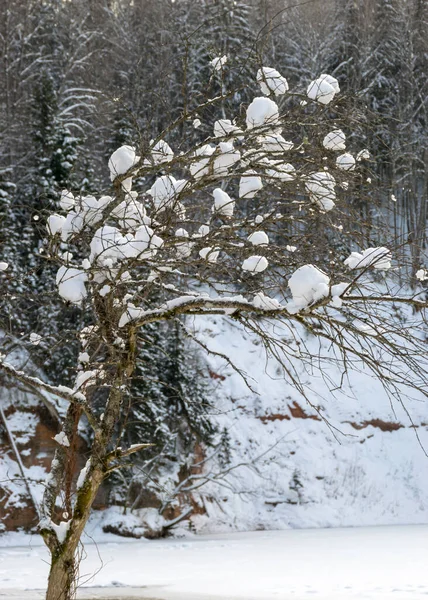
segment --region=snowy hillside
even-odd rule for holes
[[[193,491],[195,514],[175,527],[176,535],[184,531],[213,532],[244,530],[416,523],[428,523],[428,510],[425,500],[428,494],[428,459],[423,451],[428,448],[427,408],[423,398],[402,396],[403,406],[396,400],[391,402],[382,386],[366,372],[358,372],[356,367],[344,376],[343,389],[332,392],[333,382],[339,382],[342,374],[337,366],[323,364],[322,370],[311,369],[296,359],[294,365],[312,407],[305,401],[272,356],[267,362],[265,351],[258,339],[240,325],[217,317],[209,317],[193,322],[198,338],[217,355],[209,355],[209,370],[215,390],[211,413],[220,433],[226,431],[228,457],[208,459],[196,478],[189,482],[189,487],[197,487],[200,479],[205,485]],[[9,427],[20,449],[24,470],[35,498],[40,499],[44,478],[54,447],[55,423],[47,423],[34,396],[4,391],[2,402]],[[3,481],[3,508],[8,529],[34,524],[35,515],[28,514],[29,500],[16,460],[5,437],[0,461]],[[156,528],[161,522],[154,508],[140,509],[124,518],[121,507],[111,507],[93,516],[90,534],[100,535],[102,527],[123,523],[132,533],[140,535],[147,524]],[[160,496],[164,501],[177,485],[178,472],[167,471],[160,482]],[[320,354],[319,339],[307,335],[301,340],[309,353]],[[229,355],[241,374],[226,363],[221,354]],[[17,513],[24,521],[13,521]],[[211,450],[207,449],[204,456],[209,458]],[[277,335],[291,335],[277,330]],[[329,352],[324,346],[321,355]],[[107,504],[102,500],[97,507]]]
[[[258,341],[240,327],[212,317],[200,326],[199,335],[211,349],[229,354],[237,366],[247,374],[255,393],[251,392],[237,373],[232,371],[220,358],[211,358],[211,372],[218,374],[218,391],[215,409],[219,412],[218,421],[230,431],[231,465],[246,463],[229,473],[223,486],[210,483],[201,491],[207,515],[192,518],[197,528],[206,531],[216,531],[234,528],[243,530],[401,523],[420,523],[428,521],[428,508],[425,501],[428,493],[427,467],[428,461],[424,451],[428,448],[427,406],[421,397],[403,398],[404,409],[398,401],[391,402],[381,385],[366,373],[351,372],[345,377],[343,390],[331,393],[332,382],[340,381],[341,373],[336,366],[322,372],[300,370],[301,380],[312,404],[320,408],[323,419],[299,395],[293,385],[285,380],[280,368],[273,360],[266,364],[265,352]],[[308,338],[304,343],[317,355],[320,341]],[[209,495],[216,498],[215,502],[208,502]]]
[[[210,373],[217,388],[211,414],[222,432],[227,429],[230,454],[227,461],[206,460],[202,472],[187,484],[196,488],[201,480],[206,482],[192,493],[199,510],[175,528],[176,535],[185,531],[214,532],[313,527],[330,527],[428,522],[428,509],[425,500],[428,494],[427,468],[428,420],[426,403],[419,396],[407,397],[404,389],[400,400],[391,401],[379,382],[356,368],[343,376],[343,389],[332,391],[333,383],[340,381],[343,372],[336,366],[309,369],[295,360],[295,366],[312,408],[285,377],[279,364],[272,358],[267,362],[264,348],[254,336],[235,323],[212,317],[194,322],[198,337],[216,356],[210,355]],[[154,509],[143,509],[126,518],[117,506],[97,515],[92,527],[126,523],[126,527],[138,534],[141,523],[153,520]],[[172,476],[165,475],[161,482],[164,498],[177,486]],[[309,352],[318,355],[319,340],[307,336],[302,340]],[[229,355],[243,377],[224,361],[220,354]],[[244,376],[252,389],[247,388]]]

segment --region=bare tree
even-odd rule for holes
[[[226,89],[193,111],[185,112],[146,147],[121,146],[108,160],[113,189],[111,195],[76,197],[66,189],[59,200],[60,211],[47,217],[48,238],[42,255],[58,266],[56,283],[59,296],[82,309],[79,368],[74,387],[53,386],[14,368],[3,356],[0,366],[4,373],[30,387],[60,397],[69,403],[42,501],[40,531],[52,557],[46,600],[70,600],[74,595],[78,572],[77,550],[97,492],[105,477],[123,464],[125,458],[145,448],[150,439],[128,448],[122,447],[115,431],[133,378],[141,334],[149,324],[174,319],[215,314],[239,321],[259,335],[267,350],[280,361],[289,380],[305,395],[293,361],[336,360],[345,366],[361,363],[380,379],[390,394],[401,399],[405,390],[418,390],[427,395],[427,374],[421,358],[426,349],[424,337],[396,321],[392,306],[408,306],[418,324],[425,320],[426,302],[408,288],[398,289],[391,280],[379,276],[393,266],[393,248],[357,248],[361,231],[339,203],[340,188],[350,191],[361,176],[358,164],[367,157],[367,150],[354,155],[345,151],[346,137],[337,124],[353,126],[340,99],[338,81],[324,73],[305,90],[289,93],[287,81],[273,68],[260,67],[256,78],[262,92],[234,119],[203,123],[197,115],[224,111],[224,100],[236,91]],[[70,466],[78,424],[84,418],[93,432],[89,459],[72,486]],[[201,130],[200,143],[189,145],[173,151],[166,141],[176,127]],[[314,357],[306,353],[301,333],[307,330],[331,344],[329,356]],[[227,68],[227,56],[218,56],[211,63],[214,78]],[[291,332],[294,343],[277,334],[271,323],[280,323]],[[146,190],[142,194],[132,191],[136,182]]]

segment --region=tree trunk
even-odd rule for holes
[[[64,553],[52,558],[46,596],[46,600],[73,600],[75,597],[75,591],[77,576],[77,570],[78,566],[76,562],[75,552],[64,552]]]
[[[43,502],[43,515],[41,533],[51,553],[51,561],[46,600],[73,600],[75,596],[79,566],[79,558],[76,553],[96,495],[109,469],[111,459],[120,459],[123,455],[120,448],[113,452],[108,448],[113,439],[115,425],[119,419],[123,395],[124,383],[132,374],[135,363],[135,339],[134,330],[130,328],[128,344],[125,351],[117,357],[117,352],[113,345],[112,362],[118,365],[110,381],[103,380],[105,384],[110,383],[110,390],[104,413],[104,417],[94,428],[94,437],[88,461],[83,473],[83,481],[76,485],[74,507],[71,502],[71,476],[67,477],[67,466],[77,451],[77,446],[72,444],[70,448],[70,453],[66,454],[62,446],[58,447],[53,463],[51,484],[46,486]],[[62,429],[69,440],[73,441],[82,412],[80,406],[70,404]],[[60,494],[61,486],[66,495],[66,505],[62,507],[64,519],[68,519],[65,537],[59,536],[51,519],[55,512],[56,502]],[[110,323],[111,319],[108,315],[102,322]],[[107,328],[106,337],[112,337]]]

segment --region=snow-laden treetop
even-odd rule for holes
[[[240,300],[257,308],[282,309],[294,314],[318,302],[330,302],[337,307],[348,284],[334,285],[321,268],[311,264],[299,264],[299,236],[293,236],[293,246],[279,232],[294,219],[311,219],[336,208],[339,187],[348,189],[347,173],[355,170],[361,159],[368,158],[367,150],[360,151],[356,158],[346,148],[346,134],[324,115],[318,126],[297,137],[289,109],[281,110],[276,98],[293,99],[287,80],[272,67],[261,67],[255,76],[263,95],[255,97],[247,106],[244,118],[218,119],[212,123],[212,133],[200,143],[175,153],[162,135],[151,141],[147,152],[138,152],[134,146],[124,145],[114,151],[107,163],[115,193],[102,196],[76,196],[65,189],[59,199],[60,212],[50,215],[47,221],[52,250],[61,263],[56,278],[59,295],[68,302],[80,304],[87,298],[111,298],[119,328],[142,317],[151,309],[147,290],[161,290],[168,310],[179,301],[211,296],[217,300],[237,297],[233,294],[236,282],[247,281],[252,291],[246,299],[240,296]],[[336,78],[323,74],[307,86],[306,96],[314,104],[298,103],[299,119],[310,124],[313,112],[334,101],[340,89]],[[351,269],[389,269],[392,255],[387,248],[369,248],[352,254],[343,262]],[[136,178],[148,183],[144,192],[133,191]],[[214,70],[226,67],[226,57],[212,60]],[[283,305],[267,295],[269,288],[274,296],[282,293]],[[304,138],[310,135],[314,138],[309,143]]]

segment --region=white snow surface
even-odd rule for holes
[[[403,392],[399,401],[391,402],[379,382],[356,364],[343,380],[343,390],[332,392],[343,373],[341,368],[326,362],[321,369],[305,367],[298,358],[301,351],[332,357],[331,346],[308,333],[275,326],[274,331],[297,357],[292,361],[310,402],[320,408],[327,423],[301,398],[292,382],[273,359],[267,362],[261,342],[241,325],[215,316],[188,319],[199,339],[215,352],[225,352],[247,376],[252,389],[218,355],[208,357],[211,372],[220,376],[212,380],[216,387],[211,415],[221,429],[226,426],[230,434],[231,468],[225,487],[212,481],[195,493],[195,499],[207,513],[190,517],[195,530],[209,535],[173,540],[129,542],[100,532],[102,524],[112,518],[112,509],[95,514],[86,532],[98,541],[116,541],[99,547],[105,567],[89,585],[110,586],[118,582],[123,585],[146,586],[138,597],[190,600],[227,599],[287,600],[307,598],[310,593],[321,600],[420,600],[428,595],[427,565],[428,526],[290,531],[299,528],[428,523],[428,498],[427,458],[422,448],[428,449],[427,406],[421,394]],[[26,538],[9,534],[0,538],[0,590],[30,586],[42,589],[46,578],[45,551],[36,546],[38,538]],[[96,549],[87,543],[88,558],[81,572],[93,574],[100,564]],[[275,304],[274,300],[259,294],[257,304]],[[335,284],[330,292],[340,294],[344,284]],[[188,528],[184,524],[174,532],[182,536]],[[302,336],[301,350],[295,341],[296,333]],[[240,535],[231,532],[266,530]],[[398,426],[382,431],[380,424]],[[161,482],[168,489],[172,484],[168,480]],[[118,588],[111,598],[121,597]],[[27,547],[7,548],[11,544]],[[17,598],[12,592],[5,597]]]
[[[228,488],[211,482],[201,488],[199,503],[206,508],[207,514],[191,517],[197,531],[209,532],[297,527],[328,527],[415,523],[428,523],[428,506],[424,499],[428,496],[427,459],[423,449],[428,450],[427,404],[422,394],[403,389],[400,400],[392,403],[379,382],[356,362],[343,381],[342,390],[334,390],[343,377],[343,367],[326,361],[319,370],[316,364],[310,370],[299,358],[300,353],[321,354],[330,360],[334,352],[328,343],[300,330],[272,325],[272,331],[285,342],[295,357],[291,364],[310,402],[319,408],[327,422],[301,397],[291,379],[274,359],[266,360],[265,352],[257,337],[235,323],[229,323],[219,316],[193,320],[197,335],[206,346],[219,353],[225,352],[246,375],[253,391],[246,386],[241,377],[217,356],[209,357],[210,371],[221,376],[214,380],[218,390],[211,410],[221,430],[226,426],[230,434],[231,466],[242,465],[228,473]],[[334,293],[343,292],[344,286],[339,284]],[[302,336],[300,345],[294,338]],[[218,502],[211,502],[210,497],[218,498]],[[406,409],[417,428],[413,427]]]
[[[270,531],[189,537],[173,540],[109,542],[100,544],[85,543],[85,558],[81,566],[83,588],[77,593],[83,598],[148,598],[159,600],[302,600],[313,597],[319,600],[424,600],[428,593],[426,566],[428,559],[428,528],[420,526],[345,529]],[[4,547],[0,551],[0,595],[16,600],[34,600],[42,597],[48,571],[46,548],[27,542],[20,546]]]

